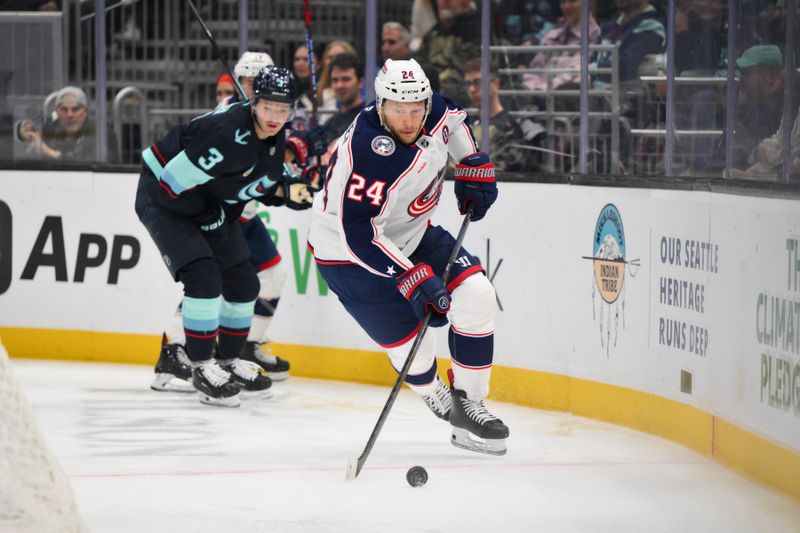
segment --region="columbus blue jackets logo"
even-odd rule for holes
[[[437,205],[441,195],[445,174],[446,167],[443,167],[425,190],[422,194],[415,198],[408,208],[408,213],[413,217],[418,217],[431,210]]]
[[[444,125],[442,129],[442,138],[444,143],[448,145],[450,135],[450,131],[447,125]]]
[[[388,156],[392,155],[395,151],[395,144],[393,140],[387,136],[381,135],[376,137],[372,140],[371,147],[374,152],[379,155],[384,156]]]

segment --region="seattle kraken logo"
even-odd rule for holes
[[[413,217],[418,217],[431,210],[437,205],[441,195],[445,173],[445,167],[443,167],[425,190],[422,194],[415,198],[408,208],[408,213]]]
[[[270,189],[276,182],[268,177],[268,175],[264,175],[256,181],[245,186],[238,192],[238,200],[225,200],[226,203],[231,204],[235,204],[241,201],[246,202],[250,200],[264,195],[266,191]]]

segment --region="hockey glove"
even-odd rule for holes
[[[303,167],[309,163],[309,159],[324,155],[332,138],[330,134],[321,126],[317,126],[308,130],[302,131],[293,131],[286,141],[286,147],[295,156],[295,161],[299,166]]]
[[[225,212],[220,205],[215,203],[208,211],[193,220],[199,225],[207,242],[212,246],[227,240],[228,234],[228,225],[226,222],[226,217]]]
[[[450,308],[450,295],[439,276],[434,273],[431,265],[420,262],[400,276],[397,287],[401,294],[410,302],[417,317],[422,322],[427,311],[432,311],[429,323],[431,327],[444,327],[448,322],[446,315]]]
[[[466,214],[469,206],[474,207],[470,221],[476,221],[482,219],[496,199],[498,194],[494,172],[494,166],[485,152],[477,152],[464,158],[455,167],[455,193],[461,214]]]

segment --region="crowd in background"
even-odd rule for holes
[[[513,46],[572,45],[574,49],[493,54],[490,75],[490,151],[499,170],[522,172],[573,172],[577,140],[562,132],[577,130],[581,21],[582,0],[496,0],[492,2],[492,43]],[[604,161],[597,173],[663,174],[663,136],[665,104],[664,84],[667,25],[665,0],[600,0],[590,3],[589,43],[616,45],[619,59],[606,50],[590,53],[591,88],[600,91],[611,87],[620,95],[619,110],[608,96],[592,96],[592,110],[608,112],[591,122],[591,131],[601,137],[611,131],[610,120],[620,123],[619,167],[608,166],[608,145],[597,145],[597,161]],[[735,64],[738,77],[733,143],[733,165],[736,177],[774,179],[779,175],[783,156],[783,127],[792,128],[792,176],[800,173],[800,118],[784,126],[784,50],[787,30],[784,0],[741,0],[737,23]],[[706,132],[679,138],[680,174],[720,176],[725,163],[724,121],[725,85],[701,80],[726,77],[729,59],[727,3],[723,0],[678,0],[675,16],[675,75],[700,81],[676,87],[676,130]],[[381,21],[377,56],[382,60],[415,58],[422,65],[436,90],[470,111],[477,131],[484,127],[477,118],[480,105],[480,11],[472,0],[413,0],[404,20]],[[308,51],[299,34],[291,66],[303,92],[294,128],[302,129],[313,113],[334,138],[345,129],[366,103],[364,53],[359,53],[361,37],[316,44],[316,91],[314,95]],[[25,144],[27,153],[47,159],[94,161],[94,127],[86,95],[79,87],[64,87],[52,101],[52,114],[42,126],[26,120],[15,125],[16,140]],[[0,0],[0,9],[59,9],[59,2]],[[216,91],[233,92],[232,80],[220,77]],[[795,90],[790,107],[798,114],[800,90]],[[111,149],[108,161],[119,161],[120,154]],[[554,122],[544,114],[518,112],[545,112],[561,120]],[[647,152],[648,164],[635,156]]]

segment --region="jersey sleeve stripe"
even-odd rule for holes
[[[180,194],[187,190],[203,184],[209,181],[213,178],[194,165],[183,150],[167,163],[159,177],[162,181],[166,183],[175,194]]]
[[[163,171],[163,167],[155,155],[153,150],[154,146],[153,147],[149,147],[142,152],[142,158],[144,162],[153,173],[156,177],[160,177]]]
[[[461,127],[465,130],[467,138],[468,138],[472,146],[474,151],[477,152],[478,150],[477,142],[471,130],[466,124],[465,122],[461,122]]]

